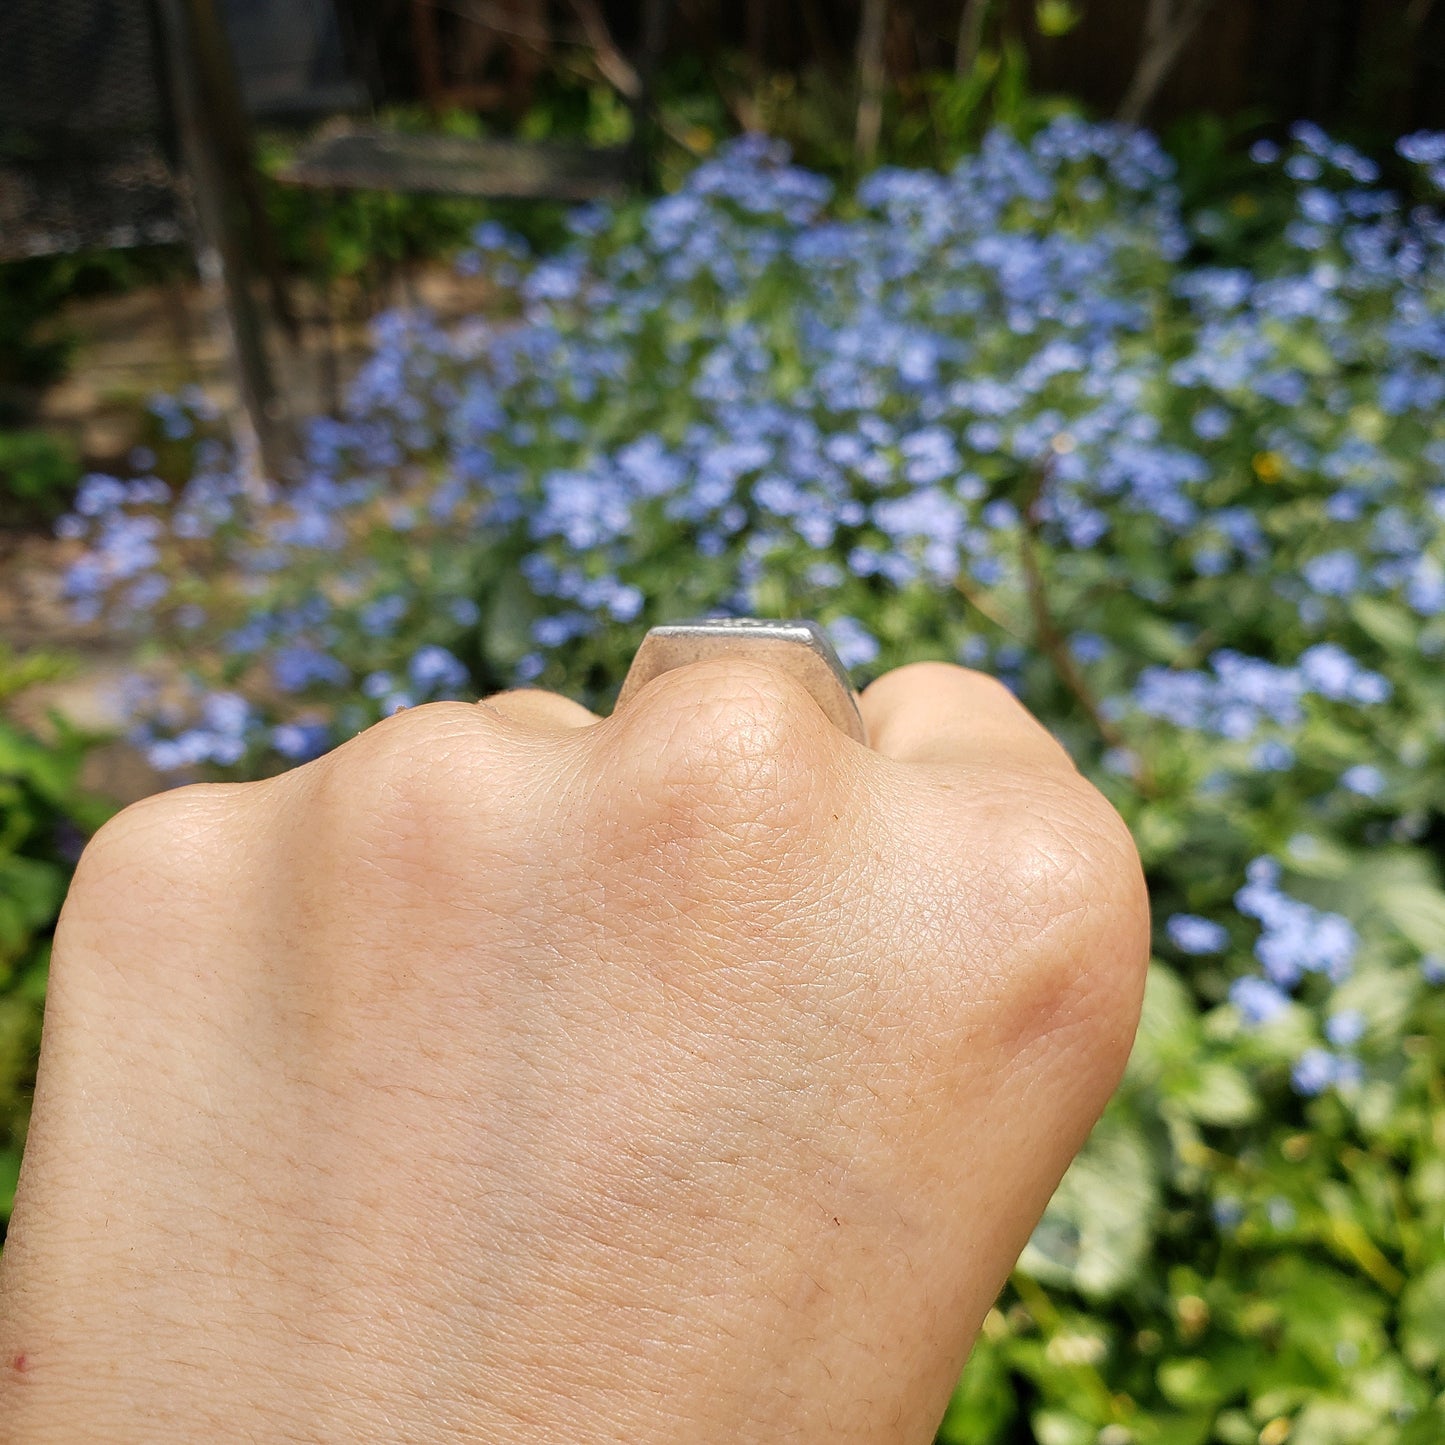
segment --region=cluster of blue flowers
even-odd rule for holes
[[[1224,648],[1211,657],[1209,672],[1151,666],[1140,672],[1132,698],[1133,706],[1145,714],[1173,723],[1177,728],[1202,731],[1233,740],[1251,739],[1266,722],[1296,728],[1304,719],[1303,700],[1311,696],[1365,707],[1387,701],[1393,691],[1386,677],[1363,667],[1337,643],[1317,643],[1305,650],[1294,665],[1285,667]]]
[[[1289,197],[1290,218],[1250,265],[1216,263],[1223,216],[1183,213],[1168,158],[1146,133],[1060,118],[1025,144],[1000,130],[948,174],[884,168],[845,198],[761,137],[731,143],[672,195],[637,209],[581,211],[570,247],[542,260],[490,223],[461,264],[492,279],[508,304],[449,330],[419,311],[383,315],[343,416],[312,421],[296,476],[279,485],[218,442],[203,397],[158,400],[163,435],[196,438],[194,474],[176,492],[153,476],[88,478],[61,533],[81,544],[65,584],[79,611],[178,638],[201,684],[188,708],[154,694],[136,734],[159,770],[241,769],[303,760],[398,707],[530,680],[606,692],[647,623],[702,612],[817,615],[848,665],[865,669],[930,653],[989,668],[1048,707],[1060,680],[1029,644],[1047,615],[1112,738],[1104,766],[1134,778],[1148,753],[1170,756],[1182,796],[1233,806],[1258,779],[1365,842],[1419,837],[1424,814],[1389,808],[1435,745],[1408,722],[1425,704],[1417,673],[1445,652],[1445,221],[1379,187],[1375,163],[1304,125],[1287,148],[1257,146],[1262,183]],[[1360,1074],[1356,1020],[1327,1001],[1356,954],[1351,926],[1282,892],[1280,865],[1265,856],[1213,917],[1177,913],[1165,933],[1183,959],[1224,953],[1257,922],[1256,965],[1227,998],[1257,1028],[1314,989],[1321,1032],[1294,1063],[1300,1093],[1348,1087]],[[1445,138],[1417,134],[1398,146],[1424,188],[1443,179]],[[1278,838],[1264,821],[1235,842],[1234,873]],[[1045,598],[1028,558],[1044,558]]]
[[[1240,914],[1258,920],[1262,927],[1254,951],[1264,977],[1247,975],[1236,980],[1231,989],[1231,999],[1251,1026],[1267,1023],[1287,1010],[1290,993],[1307,974],[1320,974],[1336,985],[1350,977],[1359,942],[1352,925],[1338,913],[1323,912],[1285,894],[1280,888],[1281,868],[1276,860],[1266,857],[1254,860],[1246,871],[1247,881],[1234,897]],[[1317,1094],[1329,1086],[1356,1083],[1362,1075],[1357,1057],[1312,1046],[1299,1055],[1293,1070],[1293,1082],[1300,1093]],[[1364,1031],[1364,1019],[1356,1010],[1330,1014],[1324,1028],[1328,1041],[1344,1050],[1360,1041]]]
[[[1247,1028],[1263,1027],[1289,1014],[1295,991],[1306,977],[1315,974],[1335,986],[1350,978],[1359,947],[1357,932],[1341,914],[1319,910],[1287,894],[1281,887],[1282,869],[1278,860],[1267,856],[1254,859],[1246,868],[1246,882],[1233,897],[1238,914],[1261,925],[1253,950],[1260,972],[1241,975],[1230,984],[1228,998]],[[1350,1089],[1364,1080],[1362,1061],[1352,1050],[1366,1035],[1366,1017],[1356,1008],[1335,1009],[1327,1003],[1322,1032],[1328,1047],[1308,1045],[1297,1055],[1291,1071],[1291,1082],[1298,1093],[1313,1097],[1330,1088]],[[1219,921],[1181,912],[1170,917],[1165,928],[1169,940],[1180,953],[1195,956],[1225,953],[1232,941],[1229,930]]]

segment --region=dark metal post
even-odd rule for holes
[[[655,81],[657,68],[665,45],[671,0],[646,0],[642,17],[642,30],[637,67],[638,89],[632,103],[633,116],[632,161],[636,183],[644,193],[655,191],[658,183],[656,165],[658,124],[655,109]]]
[[[251,253],[252,220],[239,167],[251,164],[244,113],[237,115],[240,103],[234,80],[217,82],[217,70],[229,71],[228,58],[215,47],[223,41],[211,0],[155,0],[166,57],[168,79],[183,161],[200,237],[219,259],[226,312],[242,402],[256,435],[263,465],[272,477],[280,477],[289,450],[286,409],[275,384],[266,346],[264,320],[255,295],[258,280]]]

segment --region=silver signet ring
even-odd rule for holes
[[[867,734],[850,678],[821,627],[811,620],[772,620],[748,618],[711,618],[653,626],[643,639],[623,683],[615,707],[622,708],[635,693],[658,675],[692,662],[715,659],[757,661],[784,672],[806,688],[829,719],[849,737],[867,746]]]

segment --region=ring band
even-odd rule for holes
[[[632,695],[657,676],[689,663],[717,658],[758,661],[783,671],[806,687],[830,721],[851,738],[867,746],[867,734],[850,678],[821,627],[811,620],[772,620],[748,618],[710,618],[660,625],[649,630],[638,649],[621,688],[616,705],[622,708]]]

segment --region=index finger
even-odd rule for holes
[[[967,668],[940,662],[921,662],[900,667],[881,676],[863,691],[858,701],[872,747],[886,757],[906,763],[1004,763],[1039,769],[1077,771],[1067,751],[998,680]]]

